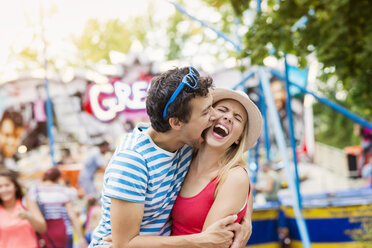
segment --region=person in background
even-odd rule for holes
[[[243,160],[243,153],[253,146],[260,135],[262,124],[262,118],[258,109],[245,93],[226,89],[216,88],[213,93],[214,109],[220,116],[204,134],[205,141],[195,153],[180,192],[174,204],[171,215],[172,222],[172,235],[184,235],[198,233],[203,231],[216,221],[232,214],[238,214],[236,222],[240,222],[248,210],[252,215],[253,196],[252,198],[248,174],[245,168],[247,163]]]
[[[63,185],[66,189],[66,193],[68,196],[71,202],[74,209],[77,205],[78,196],[78,192],[74,187],[70,185],[70,183],[69,179],[64,179],[66,180],[60,180],[62,181],[61,185]],[[66,226],[66,231],[68,238],[68,246],[65,248],[72,248],[73,246],[73,228],[70,221],[69,216],[67,211],[66,210],[63,214],[63,218],[65,222]],[[79,215],[77,211],[75,211],[75,215],[77,219]]]
[[[72,164],[76,163],[76,162],[72,155],[71,156],[71,152],[70,149],[66,148],[63,148],[61,151],[61,158],[59,162],[56,163],[60,165],[65,165]]]
[[[92,195],[96,196],[97,195],[97,191],[94,184],[94,177],[97,171],[101,169],[104,170],[105,168],[105,161],[103,155],[107,152],[109,151],[109,143],[105,141],[104,141],[96,147],[93,147],[89,152],[87,159],[86,159],[83,167],[79,175],[79,184],[84,190],[86,195]]]
[[[39,233],[43,233],[46,231],[47,227],[46,223],[42,215],[36,202],[28,197],[24,197],[20,183],[18,181],[18,175],[16,172],[8,170],[1,170],[0,173],[0,248],[38,248],[38,240],[35,231]],[[24,205],[22,202],[24,199]]]
[[[359,168],[362,168],[367,161],[372,162],[372,130],[366,127],[360,126],[360,135],[362,138],[361,147],[362,145],[362,157]],[[368,157],[369,155],[369,159]]]
[[[101,218],[101,206],[96,198],[92,196],[88,196],[87,206],[86,209],[86,213],[85,230],[85,237],[87,242],[90,243],[91,241],[91,236],[94,230],[98,225]]]
[[[261,183],[259,180],[257,184],[253,185],[253,188],[258,192],[263,194],[266,201],[277,201],[278,199],[278,192],[280,188],[280,179],[278,174],[271,168],[271,164],[269,163],[264,163],[261,165],[261,169],[263,173],[263,177]]]
[[[42,210],[45,219],[47,223],[47,229],[46,233],[41,235],[41,237],[46,244],[46,247],[72,247],[72,238],[71,223],[77,234],[79,239],[81,248],[88,247],[83,236],[82,229],[76,215],[68,193],[66,188],[58,183],[61,177],[61,173],[58,168],[52,167],[45,172],[43,180],[40,184],[36,185],[30,189],[28,194],[30,198],[37,202]]]
[[[5,167],[9,169],[15,170],[17,165],[16,162],[16,154],[18,146],[21,144],[21,140],[22,134],[24,130],[23,125],[23,119],[22,115],[18,112],[14,111],[8,109],[4,112],[0,121],[0,163],[1,167]]]
[[[368,163],[370,164],[365,165],[362,170],[362,178],[366,181],[365,185],[368,187],[372,188],[372,163]]]
[[[366,127],[364,127],[358,124],[354,124],[354,135],[361,136],[362,140],[361,139],[362,156],[360,160],[357,165],[358,165],[358,170],[362,178],[366,181],[366,185],[371,188],[372,184],[372,130]]]

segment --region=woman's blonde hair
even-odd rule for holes
[[[226,150],[224,155],[218,162],[220,169],[217,176],[217,182],[218,184],[215,191],[215,196],[220,186],[225,181],[230,169],[234,167],[239,166],[243,168],[245,168],[247,164],[245,160],[243,158],[244,150],[248,132],[248,121],[247,119],[247,124],[245,125],[242,133],[239,140],[240,140],[239,144],[234,143]]]

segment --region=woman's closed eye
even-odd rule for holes
[[[236,113],[235,118],[238,122],[242,122],[243,120],[243,119],[238,113],[237,115]]]
[[[228,111],[229,110],[225,107],[220,107],[218,108],[217,109],[217,110],[224,113]]]

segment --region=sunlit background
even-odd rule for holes
[[[146,91],[153,77],[175,66],[194,66],[204,75],[210,75],[217,87],[232,88],[244,91],[260,108],[266,124],[258,144],[246,154],[252,184],[264,184],[264,176],[260,164],[270,162],[280,178],[279,201],[271,202],[258,192],[255,196],[253,223],[253,234],[248,247],[300,247],[301,243],[305,248],[304,229],[299,230],[300,223],[307,223],[307,232],[314,247],[370,247],[372,207],[371,190],[372,181],[371,136],[363,136],[363,132],[372,129],[372,17],[372,4],[369,0],[321,1],[255,0],[247,1],[225,0],[181,0],[177,1],[155,0],[0,0],[0,166],[20,171],[25,186],[31,185],[40,179],[45,170],[60,162],[64,179],[71,180],[71,185],[79,189],[77,178],[90,149],[105,140],[109,142],[112,151],[126,133],[131,131],[138,122],[149,121],[145,109]],[[63,163],[63,150],[69,148],[75,162]],[[93,181],[98,188],[102,187],[102,170]],[[283,134],[283,148],[278,142],[277,129]],[[270,94],[263,89],[264,82],[269,86]],[[85,201],[84,193],[79,192],[80,200]],[[273,112],[269,109],[272,94]],[[288,86],[291,82],[301,87]],[[280,120],[275,123],[275,113]]]

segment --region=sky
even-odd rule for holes
[[[114,18],[118,18],[124,21],[136,15],[141,15],[149,2],[149,0],[86,0],[14,0],[10,1],[6,0],[0,0],[0,66],[5,65],[9,54],[9,50],[11,46],[17,51],[29,43],[32,36],[32,31],[36,25],[40,24],[40,9],[43,9],[44,14],[46,39],[55,46],[62,46],[62,41],[67,38],[72,34],[77,35],[81,33],[87,20],[92,19],[105,20]],[[158,14],[170,12],[173,8],[167,1],[157,0]]]
[[[41,23],[44,19],[45,37],[48,43],[47,56],[55,59],[56,65],[63,64],[63,59],[58,64],[58,58],[71,58],[76,55],[76,46],[72,45],[71,36],[78,37],[82,32],[86,23],[90,19],[97,19],[101,21],[118,18],[124,22],[133,17],[146,14],[149,3],[156,3],[151,13],[151,18],[167,23],[167,18],[177,10],[166,0],[10,0],[0,0],[0,83],[16,78],[18,69],[22,67],[22,62],[10,56],[12,48],[16,54],[28,46],[33,46],[33,50],[42,51],[42,41],[37,42],[35,50],[35,42],[31,43],[34,34],[42,34]],[[219,68],[232,67],[236,64],[235,59],[225,52],[218,62],[214,54],[225,49],[234,50],[233,46],[222,39],[218,39],[213,43],[199,43],[203,36],[199,34],[191,37],[190,42],[185,43],[182,48],[182,55],[187,59],[183,62],[201,67],[204,71],[213,72]],[[164,26],[147,33],[154,42],[145,51],[150,59],[164,61],[166,57],[167,42],[163,40],[167,38]],[[201,0],[189,0],[184,2],[183,7],[192,14],[206,22],[212,23],[217,21],[222,17],[219,13],[201,5]],[[187,31],[190,25],[201,25],[185,16],[185,20],[180,24],[179,31],[180,37]],[[205,28],[204,35],[213,41],[217,36],[213,31]],[[40,15],[41,11],[45,15],[42,19]]]

